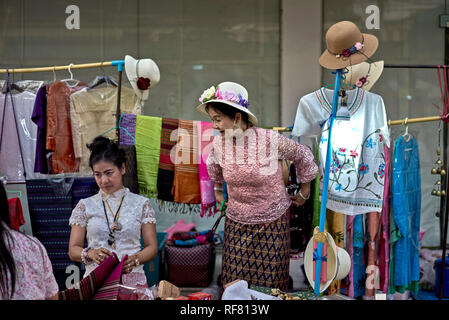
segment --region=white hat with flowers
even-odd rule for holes
[[[212,86],[208,89],[206,89],[200,97],[199,100],[201,103],[197,108],[197,110],[207,115],[206,106],[209,103],[213,103],[213,102],[226,104],[235,108],[242,112],[247,113],[249,122],[254,125],[257,125],[257,119],[255,115],[248,110],[249,104],[248,97],[248,93],[246,89],[241,85],[237,83],[233,82],[222,82],[216,86]]]

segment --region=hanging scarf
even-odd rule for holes
[[[135,137],[136,123],[136,119],[137,115],[135,114],[125,114],[121,117],[120,126],[121,127],[120,134],[120,145],[134,145],[135,143],[132,137],[136,138]]]
[[[199,171],[200,187],[201,201],[201,212],[200,216],[203,217],[207,211],[209,217],[218,211],[216,205],[216,201],[214,191],[214,182],[210,180],[209,174],[208,174],[206,162],[210,152],[212,146],[212,142],[214,138],[214,132],[212,127],[212,123],[208,122],[196,122],[198,133],[198,145]]]
[[[137,115],[136,120],[136,133],[135,131],[136,145],[137,173],[139,188],[139,193],[151,198],[156,197],[157,195],[157,180],[159,164],[162,118],[141,115]]]
[[[157,185],[158,191],[158,199],[168,201],[173,201],[174,198],[171,192],[173,186],[174,172],[174,165],[170,158],[170,154],[173,148],[176,145],[177,137],[176,135],[173,140],[170,139],[172,135],[178,128],[179,119],[163,118],[162,121],[162,126],[160,146],[160,155],[159,164]]]
[[[197,141],[197,130],[193,120],[179,120],[178,140],[176,146],[176,160],[174,170],[174,179],[172,192],[175,202],[190,204],[200,204],[201,202],[199,179],[198,152]]]

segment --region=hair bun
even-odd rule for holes
[[[108,138],[103,136],[98,136],[89,144],[87,144],[87,148],[93,153],[96,153],[104,151],[112,141]]]

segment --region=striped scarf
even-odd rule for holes
[[[172,191],[175,202],[190,204],[200,204],[201,202],[199,178],[198,153],[197,138],[197,128],[193,120],[179,120],[178,140],[176,146],[176,160],[174,170],[174,179]]]
[[[159,163],[162,122],[162,118],[149,116],[137,115],[136,120],[136,128],[135,132],[136,144],[137,173],[139,188],[139,193],[151,198],[157,197],[157,182]]]
[[[171,192],[173,186],[174,172],[174,165],[170,158],[170,154],[172,149],[176,144],[177,137],[176,135],[172,141],[170,138],[172,134],[174,134],[178,127],[179,119],[162,118],[162,126],[160,148],[160,152],[159,167],[157,184],[158,192],[158,199],[168,201],[173,201],[174,198]]]

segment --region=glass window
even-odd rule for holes
[[[80,29],[67,29],[66,20],[71,15],[65,11],[69,3],[56,0],[33,1],[29,0],[14,1],[0,0],[1,23],[0,44],[0,59],[3,68],[47,66],[118,60],[123,59],[128,54],[136,58],[152,58],[158,65],[161,72],[161,82],[152,89],[149,99],[145,104],[144,114],[155,116],[199,120],[209,120],[194,110],[200,95],[206,88],[223,81],[235,81],[245,86],[249,92],[250,108],[259,117],[260,125],[273,126],[279,125],[280,8],[279,0],[251,0],[247,1],[229,0],[144,0],[81,0],[75,2],[79,9]],[[116,69],[105,66],[104,71],[99,68],[74,70],[74,77],[89,83],[95,76],[104,73],[116,77]],[[15,80],[28,79],[53,80],[53,73],[30,73],[14,75]],[[68,71],[57,71],[57,79],[69,78]],[[123,83],[129,85],[124,72]]]

